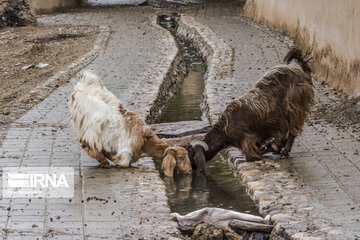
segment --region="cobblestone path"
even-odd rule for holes
[[[71,199],[0,199],[0,239],[112,239],[167,239],[178,234],[177,223],[171,220],[165,194],[165,187],[151,159],[145,159],[130,169],[100,169],[96,161],[88,158],[85,152],[81,151],[69,122],[68,111],[69,98],[75,78],[70,83],[60,86],[56,91],[13,124],[8,131],[0,149],[0,166],[5,167],[14,166],[45,167],[50,166],[75,168],[75,197]],[[146,116],[157,93],[160,83],[157,79],[163,79],[176,51],[176,47],[170,33],[154,24],[154,10],[147,8],[113,8],[54,15],[38,19],[43,24],[81,24],[108,25],[112,29],[107,47],[94,62],[87,67],[97,73],[103,80],[106,86],[123,101],[125,106]]]

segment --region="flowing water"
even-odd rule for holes
[[[206,207],[217,207],[246,213],[250,213],[255,215],[259,215],[257,207],[246,192],[244,186],[240,184],[225,161],[218,156],[217,156],[208,163],[206,169],[205,174],[197,175],[194,173],[190,176],[179,174],[172,179],[165,178],[164,180],[166,184],[170,207],[172,212],[176,212],[180,214],[185,214]]]
[[[176,95],[171,99],[169,104],[157,121],[157,123],[175,122],[182,121],[201,120],[203,113],[199,107],[202,101],[202,96],[204,89],[203,75],[206,70],[206,65],[202,58],[197,55],[196,50],[188,43],[180,39],[175,37],[176,41],[185,61],[187,71],[187,75]],[[159,18],[160,25],[174,33],[175,22],[170,17],[164,16]]]
[[[166,184],[170,207],[172,212],[184,214],[206,207],[218,207],[252,214],[259,215],[257,207],[246,192],[244,186],[240,184],[227,164],[220,156],[217,156],[207,163],[205,174],[197,175],[195,173],[188,175],[177,174],[172,178],[165,178],[163,174],[162,177]],[[159,17],[159,24],[172,32],[184,57],[188,71],[188,74],[178,92],[172,99],[160,118],[157,123],[197,120],[201,120],[203,115],[200,106],[204,89],[204,83],[203,76],[206,70],[206,63],[197,55],[196,50],[187,43],[178,38],[174,35],[175,23],[172,18],[163,15]],[[161,168],[158,163],[157,167]]]

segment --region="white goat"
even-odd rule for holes
[[[80,79],[75,86],[71,97],[70,116],[74,128],[82,148],[88,153],[89,157],[94,158],[100,162],[101,167],[109,167],[109,163],[106,158],[112,161],[117,165],[123,167],[129,167],[132,162],[136,162],[141,156],[148,155],[154,158],[162,161],[162,167],[166,176],[172,176],[176,166],[180,171],[187,173],[191,172],[191,163],[184,148],[176,146],[172,148],[151,131],[139,114],[133,112],[127,111],[117,97],[108,90],[106,88],[99,77],[85,70]]]

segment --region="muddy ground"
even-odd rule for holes
[[[347,96],[334,90],[327,86],[323,83],[314,82],[316,90],[316,101],[311,114],[310,123],[318,123],[324,121],[330,123],[334,125],[339,129],[346,129],[353,133],[356,136],[360,136],[360,96]]]
[[[54,74],[70,64],[89,51],[92,47],[98,33],[98,29],[94,27],[54,26],[28,26],[24,27],[4,28],[0,29],[0,125],[7,125],[27,110],[19,111],[23,106],[17,101],[33,88],[43,83]],[[27,104],[36,104],[39,99],[29,99]]]

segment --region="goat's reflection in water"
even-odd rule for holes
[[[198,175],[195,173],[187,175],[179,173],[178,173],[172,178],[166,178],[164,179],[167,190],[168,196],[170,201],[175,200],[186,199],[190,197],[190,191],[193,190],[199,189],[200,190],[205,190],[206,188],[206,176],[203,174]]]
[[[240,184],[229,167],[226,162],[221,159],[219,156],[208,162],[205,173],[197,174],[195,170],[191,175],[187,175],[179,173],[175,174],[173,178],[165,177],[163,179],[166,184],[170,207],[172,212],[176,212],[183,215],[196,210],[206,207],[218,207],[257,215],[259,214],[256,206],[246,192],[243,185]]]

